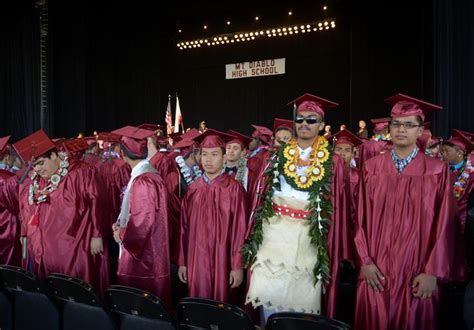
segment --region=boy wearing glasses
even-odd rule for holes
[[[338,278],[340,261],[350,257],[349,203],[350,187],[342,159],[336,156],[333,160],[328,141],[318,133],[323,130],[325,109],[337,107],[335,103],[310,94],[306,94],[290,103],[295,109],[295,137],[280,147],[270,159],[261,182],[267,183],[259,192],[262,198],[260,205],[253,213],[251,232],[243,248],[245,261],[250,265],[251,277],[246,302],[263,309],[263,316],[266,320],[272,313],[286,311],[320,314],[324,313],[331,317],[335,316],[336,299],[337,294],[336,283]],[[327,302],[322,303],[322,293],[325,285]]]
[[[454,203],[447,164],[424,155],[418,148],[416,142],[423,131],[423,123],[427,112],[443,109],[441,107],[401,94],[397,94],[385,100],[392,107],[391,114],[390,131],[394,148],[390,151],[366,161],[361,172],[358,212],[355,233],[355,244],[361,269],[357,287],[355,329],[435,329],[437,325],[436,310],[439,300],[438,281],[450,279],[453,274],[452,260],[454,256],[455,228],[453,218]]]

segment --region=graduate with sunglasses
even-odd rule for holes
[[[357,287],[355,329],[436,329],[438,324],[437,317],[437,307],[439,303],[439,282],[449,280],[453,277],[455,271],[453,262],[455,243],[454,202],[448,165],[421,152],[417,145],[417,139],[423,134],[423,124],[426,113],[442,109],[441,107],[403,94],[397,94],[385,100],[392,108],[391,113],[390,132],[394,148],[389,152],[376,156],[365,162],[361,172],[357,221],[355,228],[355,243],[360,271]]]
[[[296,137],[280,147],[270,158],[260,184],[259,194],[261,198],[252,216],[252,225],[243,249],[245,259],[250,268],[251,276],[246,302],[263,309],[262,318],[267,319],[271,313],[283,311],[302,312],[335,316],[339,266],[342,259],[350,259],[350,186],[343,160],[339,156],[332,157],[329,142],[318,133],[324,129],[324,116],[327,109],[336,107],[337,104],[317,96],[305,94],[289,104],[295,109],[295,131]],[[324,285],[326,294],[324,299],[322,295]]]

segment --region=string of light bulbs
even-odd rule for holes
[[[185,40],[177,42],[177,48],[184,50],[196,48],[200,48],[206,46],[215,46],[253,41],[258,39],[291,36],[334,29],[336,28],[336,22],[334,18],[321,21],[302,24],[294,24],[282,27],[277,27],[241,32],[236,32],[220,34],[204,38],[189,40]]]

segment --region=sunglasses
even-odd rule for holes
[[[312,124],[321,123],[322,121],[317,118],[311,117],[303,117],[299,116],[294,119],[295,123],[301,124],[306,121],[306,123],[311,125]]]

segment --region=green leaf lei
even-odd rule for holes
[[[313,269],[314,281],[315,286],[319,279],[324,285],[328,283],[330,276],[330,263],[327,244],[327,235],[329,226],[331,222],[332,206],[330,200],[330,182],[332,163],[332,156],[322,164],[325,170],[325,176],[319,181],[314,182],[307,191],[309,191],[309,202],[307,208],[311,213],[309,220],[311,224],[309,234],[311,238],[311,242],[316,248],[318,256],[318,260]],[[262,195],[263,202],[255,211],[253,226],[252,231],[242,248],[243,258],[248,268],[255,262],[258,250],[263,240],[263,222],[276,215],[272,205],[272,196],[274,190],[280,190],[279,174],[283,175],[288,183],[295,189],[299,189],[294,182],[292,178],[288,178],[281,169],[286,159],[283,154],[284,148],[288,146],[283,144],[270,159],[268,167],[264,174],[264,180],[266,187]],[[327,146],[328,150],[332,154],[331,146]]]

